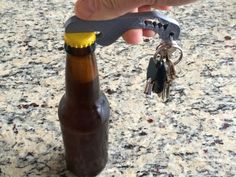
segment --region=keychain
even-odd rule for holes
[[[146,84],[144,93],[148,95],[150,95],[152,91],[158,94],[162,99],[165,103],[168,100],[170,91],[170,85],[171,87],[173,81],[176,77],[175,66],[176,65],[182,60],[183,54],[182,50],[174,40],[170,37],[170,41],[163,41],[158,45],[156,49],[156,54],[155,52],[154,57],[150,58],[149,64],[147,70],[147,82]],[[172,57],[175,52],[179,52],[179,55],[176,61],[172,61],[173,59]]]

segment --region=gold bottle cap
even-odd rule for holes
[[[82,32],[80,33],[65,33],[64,38],[65,43],[71,47],[76,48],[84,48],[89,46],[96,42],[96,36],[95,32]]]

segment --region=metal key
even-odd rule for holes
[[[166,74],[166,79],[164,84],[164,88],[162,92],[158,95],[162,98],[163,102],[166,102],[167,101],[169,97],[170,89],[172,83],[176,76],[174,65],[171,60],[170,61],[168,57],[167,56],[165,64]]]

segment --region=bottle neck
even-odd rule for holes
[[[94,103],[99,97],[100,92],[99,81],[97,65],[95,56],[94,52],[95,48],[95,45],[90,46],[85,48],[72,48],[66,45],[65,44],[66,53],[67,51],[66,64],[66,97],[71,100],[81,103],[86,104]]]

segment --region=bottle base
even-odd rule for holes
[[[103,166],[101,166],[95,170],[91,171],[93,170],[89,169],[82,170],[77,167],[78,166],[72,165],[69,163],[66,164],[68,170],[77,177],[95,177],[103,171],[106,165],[105,163]]]

